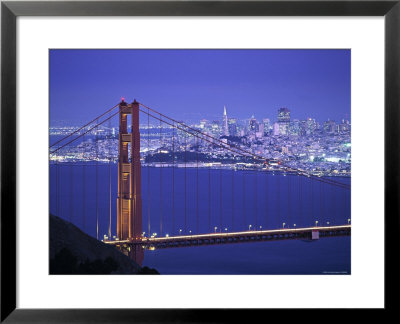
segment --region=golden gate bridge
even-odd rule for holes
[[[205,165],[199,165],[201,152],[200,147],[218,148],[223,152],[229,153],[232,164],[239,158],[244,160],[252,172],[265,174],[277,172],[284,175],[302,177],[319,186],[319,216],[330,212],[322,208],[334,208],[337,201],[336,195],[330,195],[331,202],[323,201],[321,192],[327,187],[342,191],[349,196],[351,188],[349,184],[316,174],[290,165],[284,161],[280,161],[271,168],[268,159],[240,144],[236,144],[209,134],[166,115],[135,100],[129,104],[123,98],[120,103],[112,107],[85,124],[50,145],[50,159],[55,162],[56,201],[55,212],[60,217],[60,166],[58,154],[75,142],[94,132],[96,137],[95,151],[81,157],[85,160],[95,161],[94,187],[95,192],[96,238],[99,239],[99,216],[105,213],[99,209],[99,175],[98,171],[99,155],[96,130],[114,117],[119,115],[118,152],[118,182],[116,222],[116,236],[112,237],[112,174],[110,166],[113,160],[110,149],[105,160],[109,163],[108,182],[109,197],[108,224],[108,236],[104,236],[104,243],[114,245],[141,265],[143,258],[143,249],[166,248],[276,240],[301,239],[318,239],[322,237],[350,235],[351,231],[350,218],[344,218],[341,224],[332,224],[328,221],[323,222],[313,219],[305,226],[282,222],[282,228],[263,228],[258,218],[257,189],[257,177],[254,177],[254,187],[256,194],[253,198],[256,216],[254,225],[246,225],[246,184],[244,174],[242,183],[236,183],[242,188],[241,197],[237,197],[233,173],[228,187],[224,188],[222,172],[224,161],[219,166],[219,222],[218,226],[211,226],[211,191],[217,191],[211,184],[211,164],[208,168],[208,184],[203,202],[199,199],[199,169]],[[152,231],[150,211],[152,207],[151,201],[149,172],[147,172],[147,234],[143,230],[141,149],[141,136],[139,128],[139,116],[141,112],[147,119],[147,152],[150,152],[150,118],[159,124],[159,143],[156,158],[159,157],[159,215],[158,234]],[[86,169],[88,164],[70,163],[70,181],[69,208],[70,220],[74,211],[73,191],[75,181],[72,166],[82,166],[82,228],[86,227],[87,182]],[[184,213],[183,224],[176,224],[175,216],[176,212],[175,197],[176,193],[175,170],[178,166],[183,168],[183,207]],[[310,195],[306,201],[314,212],[316,200],[313,193],[302,193],[300,182],[296,185],[288,181],[288,192],[297,191],[297,202],[302,204],[302,197],[306,194]],[[224,190],[231,190],[230,205],[231,220],[229,225],[223,214],[222,202]],[[172,128],[172,141],[167,151],[163,149],[162,125]],[[163,188],[163,166],[169,166],[172,170],[170,190]],[[195,205],[194,212],[188,212],[187,199],[188,186],[195,191]],[[242,199],[242,218],[240,230],[235,230],[239,225],[234,224],[237,212],[237,201]],[[195,181],[188,181],[187,176],[190,161],[195,171]],[[286,220],[297,211],[289,211],[292,202],[288,193]],[[208,218],[208,230],[202,232],[199,227],[199,221]],[[161,203],[167,199],[172,202],[170,211],[163,210]],[[277,210],[281,209],[281,200],[267,202],[266,196],[265,210],[269,204],[277,204]],[[167,234],[164,222],[167,218],[171,225],[171,234]],[[178,162],[178,152],[182,153],[183,145],[183,162]],[[188,223],[195,224],[195,230],[188,229]],[[266,219],[276,216],[265,213]],[[208,212],[204,213],[204,206],[208,206]],[[183,144],[178,141],[180,135]]]

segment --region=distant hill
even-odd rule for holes
[[[73,224],[53,215],[50,215],[50,274],[151,274],[159,274],[156,270],[145,267],[141,268],[138,264],[112,246],[108,245],[93,238],[82,231]]]

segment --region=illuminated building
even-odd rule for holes
[[[203,118],[200,122],[200,127],[201,129],[205,129],[206,128],[208,124],[208,120],[204,119]]]
[[[273,135],[275,136],[279,136],[280,134],[279,129],[279,125],[278,123],[274,123],[273,126]]]
[[[223,135],[228,136],[229,136],[228,122],[227,111],[226,113],[226,108],[224,105],[223,121]]]
[[[213,122],[212,120],[211,127],[211,131],[214,136],[219,136],[220,132],[220,122],[218,120],[214,120]]]
[[[278,111],[278,116],[279,134],[282,135],[288,135],[289,131],[290,117],[290,110],[287,108],[279,108]]]
[[[325,121],[323,128],[324,132],[328,134],[332,134],[335,133],[336,129],[336,125],[334,121],[328,120],[329,121]]]
[[[229,135],[232,136],[236,136],[238,132],[237,122],[236,118],[229,118],[228,121],[228,127]]]
[[[278,111],[278,122],[281,123],[289,123],[290,121],[290,110],[287,108],[279,108]]]
[[[263,119],[264,135],[268,135],[270,130],[270,119],[266,118],[267,119]]]
[[[259,130],[259,126],[257,121],[254,117],[254,114],[249,121],[249,130],[253,132],[258,132]]]

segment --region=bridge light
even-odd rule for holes
[[[214,227],[214,230],[216,234],[217,227]]]
[[[250,223],[249,228],[249,232],[251,229],[252,225]]]
[[[319,225],[318,224],[318,221],[315,221],[315,226]]]
[[[182,233],[182,229],[179,229],[179,233],[181,234]]]
[[[352,220],[350,218],[347,220],[349,225],[350,222]]]
[[[296,226],[296,224],[294,224],[294,229]]]
[[[286,223],[283,223],[283,229],[285,227]]]
[[[327,221],[327,225],[331,224],[329,223],[331,222]]]
[[[262,230],[262,226],[259,226],[260,230]]]

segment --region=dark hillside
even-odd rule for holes
[[[152,269],[141,268],[138,264],[112,246],[103,243],[95,239],[83,232],[74,225],[54,215],[50,215],[50,274],[134,274],[141,273],[154,273],[158,272]]]

